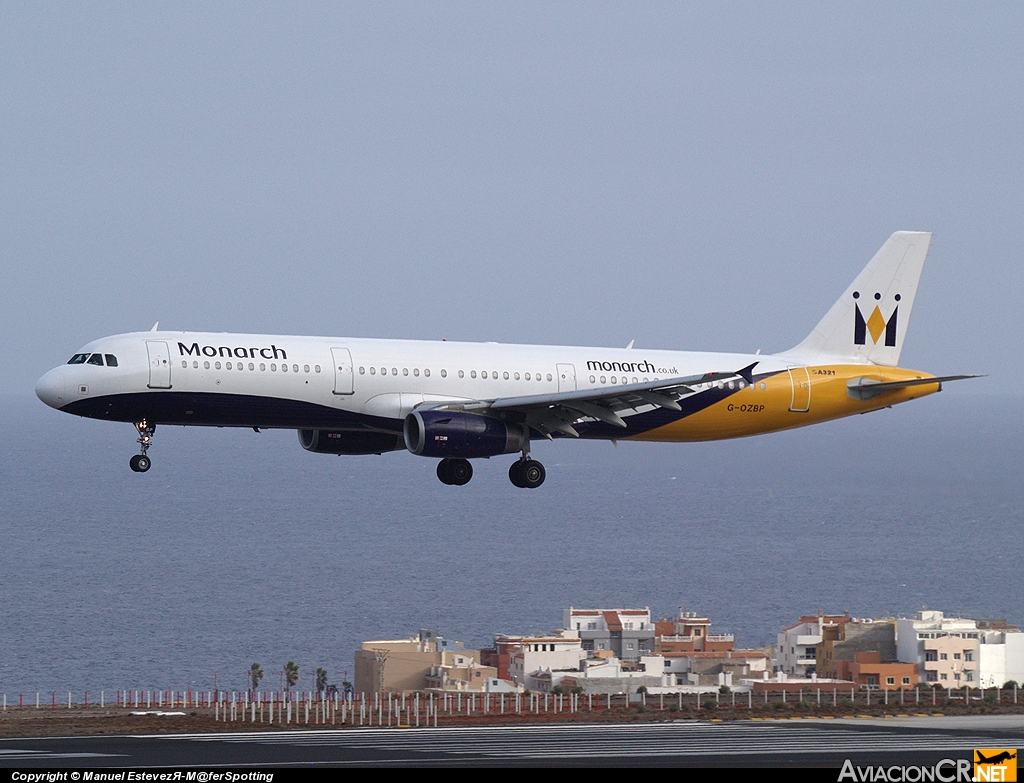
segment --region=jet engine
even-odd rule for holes
[[[311,429],[301,429],[297,431],[300,444],[305,450],[318,453],[345,455],[379,454],[404,448],[403,437],[392,433],[364,431],[342,431]]]
[[[518,452],[522,449],[524,442],[523,428],[517,425],[509,424],[493,418],[472,414],[434,410],[413,411],[406,417],[404,425],[405,447],[414,454],[426,457],[455,458],[480,458]]]

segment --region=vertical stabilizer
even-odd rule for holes
[[[855,362],[894,366],[898,364],[923,265],[931,237],[931,233],[900,231],[892,235],[804,341],[780,355],[808,364],[835,362]]]

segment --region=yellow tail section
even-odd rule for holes
[[[699,411],[671,423],[629,438],[630,440],[672,442],[706,441],[750,436],[798,427],[876,410],[932,394],[941,389],[941,380],[883,391],[867,399],[859,399],[858,390],[866,380],[887,383],[933,379],[932,375],[907,369],[840,364],[798,367],[754,379],[754,383]]]

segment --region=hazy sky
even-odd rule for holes
[[[5,347],[0,391],[29,393],[36,378],[93,337],[151,327],[178,329],[613,345],[705,350],[780,351],[801,340],[892,231],[904,229],[935,232],[902,364],[938,373],[988,372],[972,392],[1008,387],[1021,373],[1024,170],[1024,7],[1020,4],[558,4],[25,3],[0,1],[0,318]]]

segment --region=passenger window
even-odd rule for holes
[[[371,375],[375,375],[376,373],[376,368],[371,366],[369,369],[370,376]]]
[[[107,354],[106,353],[105,358],[107,366],[113,367],[117,367],[118,363],[115,355]]]
[[[464,378],[464,372],[463,370],[459,370],[458,373],[458,377],[460,378]]]
[[[288,372],[288,365],[286,364],[282,364],[281,367],[282,372]],[[272,367],[273,369],[273,364]]]
[[[321,371],[320,365],[316,365],[314,366],[314,370],[316,373],[320,373]]]
[[[306,373],[310,373],[310,369],[309,365],[304,365],[302,370]],[[364,374],[365,370],[362,366],[360,369],[360,374]]]
[[[552,381],[552,376],[549,372],[547,375],[547,379],[549,382]]]
[[[470,372],[471,379],[472,378],[476,379],[477,374],[475,370],[474,370]]]
[[[517,371],[515,374],[514,372],[514,380],[518,381],[520,379],[520,375]]]
[[[509,378],[509,374],[508,372],[504,372],[503,374],[503,378],[506,380],[510,379]]]
[[[403,368],[402,372],[403,376],[407,376],[409,375],[409,371],[408,368]]]
[[[265,363],[260,363],[259,368],[260,366],[260,371],[264,371],[266,370],[266,366]]]
[[[101,354],[95,353],[88,358],[87,363],[92,365],[103,366],[103,359]]]
[[[187,362],[188,361],[184,360],[182,362],[182,368],[187,368]]]
[[[420,372],[418,368],[414,368],[413,370],[413,374],[416,378],[417,377],[420,375]]]
[[[425,377],[430,377],[430,370],[428,369],[424,369],[423,373]]]
[[[198,367],[199,365],[197,360],[194,360],[193,363],[193,368],[198,369]]]
[[[204,369],[208,370],[210,369],[210,365],[209,361],[204,361]]]
[[[254,363],[250,362],[248,365],[248,369],[252,372],[255,368]]]
[[[66,363],[71,364],[80,364],[85,363],[89,356],[89,354],[76,354]]]
[[[297,364],[293,364],[295,365],[292,365],[292,370],[297,373],[299,370],[299,368]]]
[[[596,382],[595,376],[591,375],[589,381],[592,385],[593,384]]]
[[[394,367],[392,369],[392,374],[393,376],[397,376],[398,374],[398,369]]]
[[[360,365],[359,372],[361,375],[365,374],[365,367]],[[308,367],[307,365],[306,370],[308,373]]]
[[[447,377],[447,373],[446,369],[442,369],[440,374],[442,378],[446,378]]]
[[[221,364],[218,360],[216,363],[215,361],[215,369],[221,369]]]
[[[233,363],[231,362],[226,362],[225,366],[227,370],[232,370],[233,368]]]
[[[276,372],[277,367],[275,362],[270,364],[270,369],[272,372]]]
[[[525,372],[525,380],[530,381],[531,379],[531,373],[527,372],[526,374]]]

